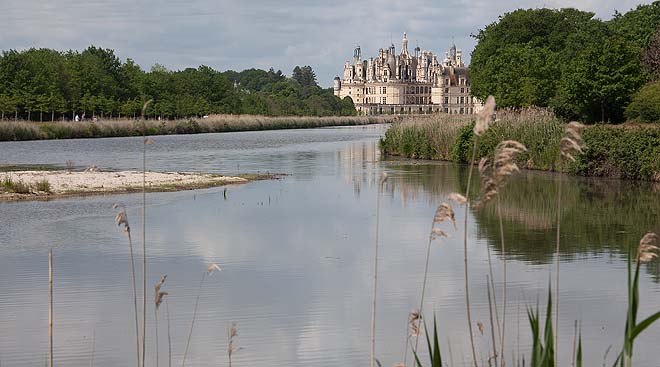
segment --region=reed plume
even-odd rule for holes
[[[189,349],[197,313],[200,298],[203,285],[207,277],[211,276],[215,271],[221,271],[221,268],[218,264],[214,263],[206,267],[206,269],[203,273],[202,279],[201,279],[195,303],[191,325],[188,336],[186,346],[183,357],[182,366],[185,366],[186,359]]]
[[[577,122],[571,122],[566,125],[564,135],[560,141],[560,157],[559,166],[559,170],[562,171],[563,160],[567,160],[573,162],[576,160],[575,155],[583,153],[585,145],[581,135],[581,131],[585,126]],[[555,355],[558,355],[559,323],[559,295],[560,261],[560,244],[561,222],[561,205],[562,183],[563,179],[561,175],[558,177],[557,190],[557,213],[555,261],[556,259],[555,300],[555,341],[554,345]]]
[[[643,236],[640,242],[637,253],[637,261],[641,263],[646,263],[658,257],[658,252],[660,249],[660,238],[656,233],[649,232]]]
[[[472,355],[472,366],[477,367],[477,356],[474,341],[471,314],[471,308],[469,294],[469,281],[468,254],[467,248],[468,240],[468,235],[467,224],[470,199],[470,192],[472,181],[472,175],[474,167],[474,161],[476,158],[478,138],[486,132],[492,120],[496,105],[495,100],[493,96],[489,96],[483,108],[478,114],[473,132],[474,133],[473,146],[468,173],[465,198],[464,223],[464,270],[465,292],[467,321],[470,339],[470,343]]]
[[[235,352],[236,353],[242,349],[242,347],[235,348],[235,339],[238,335],[237,330],[237,322],[232,322],[231,328],[230,329],[228,333],[228,345],[227,349],[228,355],[229,367],[231,367],[232,363],[232,356]]]
[[[448,221],[452,223],[453,227],[456,228],[455,213],[452,206],[446,202],[440,204],[437,208],[434,214],[428,239],[424,273],[420,301],[420,306],[417,312],[419,317],[415,318],[417,331],[420,329],[425,293],[428,275],[431,245],[436,239],[443,237],[448,237],[448,235],[443,229],[438,227],[441,224]],[[413,347],[413,353],[417,352],[419,336],[419,331],[415,335],[415,343]],[[404,356],[404,364],[407,363],[407,347]],[[455,199],[457,194],[452,194],[451,197]],[[405,344],[409,344],[407,340]]]
[[[137,303],[137,292],[136,281],[135,266],[131,233],[131,230],[124,204],[118,203],[113,204],[113,209],[122,209],[115,215],[115,221],[118,226],[123,226],[123,230],[126,234],[128,238],[130,255],[131,269],[133,292],[135,328],[136,338],[136,345],[137,367],[140,367],[140,340],[139,327]]]
[[[158,367],[159,363],[159,352],[158,329],[158,311],[159,307],[163,301],[164,297],[168,295],[168,292],[161,291],[161,287],[163,286],[166,279],[168,275],[163,275],[160,280],[155,287],[154,304],[155,308],[154,312],[155,324],[155,332],[156,352],[155,350],[156,356],[156,367]]]
[[[477,208],[482,208],[495,197],[497,197],[497,208],[499,220],[501,248],[503,259],[503,293],[502,316],[502,323],[500,331],[500,353],[499,353],[501,365],[505,366],[504,349],[504,338],[506,318],[507,296],[507,279],[504,235],[501,208],[501,202],[499,194],[502,189],[511,175],[519,171],[519,168],[515,161],[516,157],[520,154],[527,151],[526,147],[522,144],[516,141],[510,140],[506,140],[499,143],[496,147],[492,161],[487,158],[481,158],[479,165],[479,170],[482,181],[480,198],[476,205]],[[492,276],[492,266],[489,255],[489,268]],[[500,314],[496,306],[495,314]]]

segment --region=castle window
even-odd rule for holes
[[[447,104],[449,103],[449,97],[445,97],[444,99],[444,103]]]
[[[461,88],[461,93],[464,93],[465,92],[464,88]]]
[[[458,113],[463,114],[464,113],[464,109],[462,108],[460,108],[460,112]]]
[[[448,108],[445,107],[444,110],[445,113],[448,113],[449,112]]]
[[[464,97],[460,97],[460,103],[463,104],[464,102]]]

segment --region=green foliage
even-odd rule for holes
[[[621,367],[628,367],[632,366],[632,361],[634,342],[637,336],[660,318],[660,310],[638,323],[637,316],[640,301],[639,298],[639,273],[641,262],[638,255],[635,267],[634,277],[632,271],[632,259],[635,249],[631,247],[628,251],[627,277],[628,295],[628,305],[625,330],[623,348],[613,366],[619,365]]]
[[[660,180],[660,129],[652,127],[646,128],[637,128],[609,127],[600,125],[588,128],[583,131],[583,136],[586,146],[584,152],[570,168],[573,173],[589,176],[600,176],[646,180]]]
[[[606,22],[593,18],[593,13],[570,9],[520,9],[503,15],[497,21],[480,30],[475,37],[478,43],[472,55],[470,70],[473,95],[484,99],[492,93],[500,106],[517,108],[531,106],[552,107],[561,118],[593,122],[597,121],[620,122],[624,117],[623,112],[632,95],[649,78],[642,69],[640,57],[660,23],[660,1],[652,4],[640,6],[624,15],[618,14],[610,21]]]
[[[51,186],[48,180],[44,178],[40,180],[39,179],[36,183],[35,181],[35,188],[37,191],[41,191],[49,193],[50,191],[51,193]]]
[[[657,82],[648,84],[643,87],[632,97],[632,101],[626,109],[625,113],[627,118],[641,122],[660,122],[660,82]]]
[[[112,50],[91,46],[81,52],[74,51],[62,52],[49,49],[30,49],[25,51],[5,50],[0,56],[0,120],[10,116],[30,120],[73,119],[75,115],[107,117],[139,117],[144,101],[151,99],[155,101],[147,111],[147,117],[160,117],[164,119],[179,119],[214,114],[259,114],[275,116],[287,115],[348,116],[357,114],[353,106],[333,95],[332,88],[325,89],[318,87],[313,69],[309,66],[295,67],[293,78],[288,78],[280,71],[251,69],[240,72],[230,71],[220,72],[206,66],[175,71],[158,64],[154,65],[149,72],[143,71],[131,58],[122,63]]]
[[[12,180],[11,177],[6,176],[3,179],[0,186],[5,192],[13,193],[26,194],[31,193],[31,189],[29,185],[20,180],[16,181]]]
[[[556,364],[553,345],[554,341],[552,321],[552,295],[551,286],[549,286],[544,330],[541,336],[541,327],[539,310],[537,304],[536,309],[528,308],[527,312],[532,334],[532,338],[531,367],[554,367]]]
[[[452,145],[452,152],[451,159],[455,162],[464,163],[468,163],[470,158],[473,147],[473,141],[474,135],[473,131],[475,123],[472,123],[459,128],[456,140]]]
[[[524,114],[516,115],[504,113],[479,140],[477,157],[492,156],[496,146],[501,140],[516,140],[525,145],[529,150],[519,156],[518,163],[521,168],[548,170],[564,170],[578,175],[611,177],[644,180],[660,181],[660,128],[652,126],[646,127],[618,127],[603,125],[590,126],[584,130],[582,135],[586,146],[584,153],[576,157],[576,161],[566,166],[560,165],[559,142],[563,136],[564,122],[545,114]],[[472,154],[473,140],[472,125],[468,119],[453,125],[441,117],[421,123],[398,122],[392,125],[380,142],[383,153],[411,158],[435,159],[466,163]]]
[[[430,363],[429,367],[443,367],[440,347],[439,344],[439,335],[437,331],[437,322],[434,314],[433,333],[432,342],[427,329],[426,323],[424,323],[425,337],[427,342],[427,346],[429,353]],[[423,366],[415,350],[413,350],[415,361],[417,367],[423,367]]]

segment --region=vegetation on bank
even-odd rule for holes
[[[602,121],[613,122],[623,122],[625,109],[643,84],[660,78],[660,0],[651,4],[642,5],[624,14],[617,12],[611,20],[603,21],[594,17],[594,13],[570,8],[560,10],[544,8],[516,10],[502,15],[497,21],[484,27],[476,35],[477,44],[472,55],[470,69],[472,94],[484,100],[490,93],[496,97],[499,106],[517,108],[535,106],[552,108],[560,118],[590,122]]]
[[[220,72],[206,66],[173,71],[157,63],[149,71],[144,71],[131,59],[121,62],[112,50],[91,46],[81,52],[71,50],[63,52],[51,49],[8,50],[0,53],[0,119],[21,119],[34,121],[73,120],[76,115],[90,117],[139,117],[145,101],[154,100],[144,113],[146,117],[158,116],[164,119],[179,119],[214,114],[245,114],[279,116],[303,115],[308,116],[355,115],[355,109],[351,98],[340,99],[333,95],[333,88],[322,88],[318,86],[315,73],[310,66],[295,67],[290,78],[280,71],[251,69],[240,72],[230,71]]]
[[[660,181],[660,125],[624,125],[620,126],[596,125],[585,128],[582,135],[587,146],[583,153],[576,157],[576,161],[561,165],[558,150],[558,144],[561,139],[565,123],[545,110],[529,109],[520,112],[498,112],[498,118],[481,138],[477,149],[479,156],[492,156],[497,144],[504,139],[510,139],[518,141],[525,145],[528,151],[520,155],[518,162],[521,168],[567,172],[579,175]],[[447,115],[438,115],[426,118],[415,118],[394,122],[381,141],[381,148],[385,154],[413,158],[439,160],[467,163],[473,146],[473,120],[467,117],[459,118]]]
[[[337,126],[352,126],[393,122],[395,118],[391,116],[340,116],[308,117],[292,116],[274,117],[243,115],[217,115],[202,119],[170,120],[150,120],[144,121],[147,135],[190,134],[247,131],[326,127]],[[143,134],[143,125],[138,120],[102,120],[95,122],[48,122],[12,121],[0,123],[0,141],[13,141],[51,139],[114,137],[139,136]]]

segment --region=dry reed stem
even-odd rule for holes
[[[165,301],[166,309],[167,324],[168,342],[168,367],[171,367],[172,357],[171,339],[170,322],[170,318],[169,307],[168,302],[166,297]]]
[[[493,350],[493,358],[496,367],[498,365],[497,358],[497,346],[495,336],[495,329],[493,319],[493,312],[491,294],[490,284],[491,280],[487,274],[486,278],[487,282],[487,291],[489,310],[489,317],[490,321],[491,335]]]
[[[469,279],[468,256],[467,246],[468,242],[468,234],[467,225],[469,206],[470,201],[469,197],[472,181],[472,177],[474,165],[474,161],[476,157],[478,138],[481,135],[487,130],[492,119],[493,113],[495,109],[495,97],[489,96],[483,110],[478,116],[474,131],[473,147],[468,173],[468,178],[466,187],[464,215],[464,274],[465,288],[466,310],[467,320],[470,339],[470,344],[472,355],[472,363],[473,367],[477,367],[477,356],[474,341],[474,335],[472,326],[471,309],[469,294]]]
[[[143,305],[142,312],[143,310],[142,319],[142,367],[145,367],[146,341],[146,331],[147,285],[146,281],[147,277],[146,244],[146,150],[147,142],[146,133],[145,114],[147,107],[153,102],[153,98],[144,103],[142,110],[141,118],[143,134],[143,173],[142,202],[143,206],[142,215],[142,226],[143,262]]]
[[[53,264],[52,247],[49,251],[49,357],[50,367],[53,367],[53,315]]]
[[[136,339],[136,345],[137,367],[140,367],[140,339],[138,315],[137,302],[137,293],[136,278],[134,257],[131,234],[130,226],[124,204],[119,203],[113,204],[113,209],[121,208],[121,212],[120,210],[115,217],[115,221],[118,226],[123,226],[123,230],[127,235],[129,244],[129,248],[131,265],[131,269],[133,292],[134,312]]]
[[[560,279],[560,247],[561,217],[562,183],[563,179],[561,175],[558,178],[557,210],[556,237],[556,246],[555,255],[556,259],[555,292],[555,323],[554,346],[555,358],[558,358],[559,322],[559,291],[560,287],[559,283]],[[571,122],[565,126],[565,133],[560,142],[560,156],[573,162],[577,159],[573,156],[577,153],[583,153],[585,145],[581,135],[581,131],[585,126],[577,122]],[[560,159],[560,165],[563,163]]]
[[[420,315],[423,313],[423,307],[425,295],[426,284],[427,284],[431,245],[433,241],[440,237],[448,237],[447,233],[440,228],[436,227],[438,225],[449,220],[456,229],[455,213],[451,205],[447,203],[441,203],[437,208],[434,215],[428,240],[423,281],[421,294],[419,311]],[[415,342],[413,352],[417,351],[419,336],[419,332],[415,337]],[[420,329],[421,320],[421,316],[417,321],[417,328]],[[405,355],[407,358],[407,349]]]
[[[384,184],[388,178],[387,174],[383,172],[379,181],[379,187],[377,197],[376,219],[374,265],[373,287],[372,294],[371,321],[371,331],[370,354],[370,367],[374,367],[376,362],[375,353],[375,344],[376,322],[376,305],[377,291],[378,269],[378,260],[379,238],[380,205],[380,202]]]
[[[212,275],[216,271],[221,271],[220,265],[213,263],[206,267],[199,285],[198,293],[196,298],[191,325],[189,332],[183,357],[182,366],[185,366],[186,359],[189,349],[193,331],[197,313],[202,287],[207,277]]]
[[[161,288],[163,285],[168,275],[163,275],[160,280],[155,287],[154,303],[155,307],[154,313],[155,325],[155,340],[156,346],[155,350],[156,358],[156,367],[160,366],[159,365],[159,352],[158,329],[158,309],[164,298],[164,297],[168,295],[168,292],[161,292]]]
[[[235,352],[236,353],[242,349],[242,347],[235,348],[234,343],[234,338],[238,337],[237,328],[237,322],[232,322],[231,328],[230,329],[228,333],[228,345],[227,349],[228,355],[229,367],[231,367],[232,363],[232,356]]]

